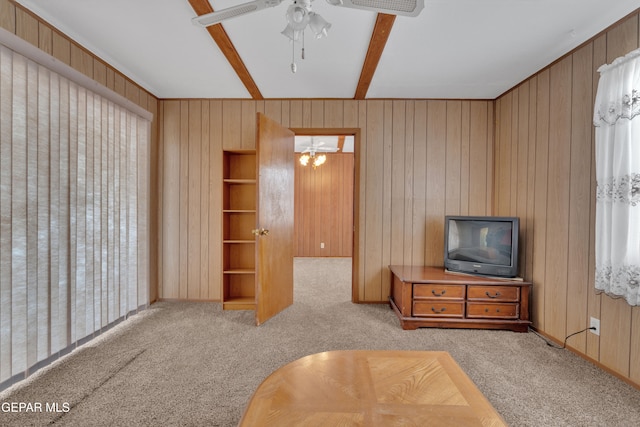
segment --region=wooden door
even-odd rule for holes
[[[294,133],[258,112],[256,149],[257,153],[257,227],[256,250],[256,324],[259,325],[280,312],[293,303],[294,207]]]

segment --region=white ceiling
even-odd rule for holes
[[[303,152],[314,145],[331,150],[330,152],[337,152],[339,143],[339,135],[319,135],[317,136],[295,135],[295,141],[294,152]],[[354,152],[354,135],[345,135],[344,138],[343,147],[341,152],[346,153],[350,153]]]
[[[366,96],[370,98],[436,98],[493,99],[622,18],[640,7],[640,0],[425,0],[425,8],[417,18],[397,17]],[[196,15],[187,0],[17,0],[23,5],[100,57],[159,98],[252,98],[207,31],[192,24],[191,19]],[[279,6],[229,20],[222,24],[264,98],[353,98],[376,19],[374,12],[334,7],[321,0],[312,1],[313,10],[332,24],[327,38],[315,40],[308,31],[306,38],[306,60],[296,59],[298,71],[294,75],[290,70],[292,47],[288,39],[279,33],[286,27],[285,12],[291,0],[286,0]],[[219,10],[246,0],[210,0],[213,10]]]

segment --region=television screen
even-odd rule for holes
[[[512,217],[477,217],[447,216],[445,224],[445,267],[452,270],[489,275],[513,277],[517,274],[517,260],[518,218]]]

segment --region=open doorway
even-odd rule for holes
[[[308,134],[303,131],[296,131],[295,145],[294,226],[294,268],[296,281],[304,281],[306,286],[301,290],[296,284],[296,292],[318,292],[329,284],[339,288],[334,290],[354,301],[353,295],[354,235],[355,142],[356,136],[350,133],[320,134],[315,133]]]

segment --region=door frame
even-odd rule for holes
[[[323,135],[353,135],[354,139],[354,154],[353,207],[353,216],[352,221],[353,225],[352,254],[352,302],[356,303],[360,302],[359,295],[360,240],[359,223],[359,212],[360,204],[359,200],[360,188],[360,157],[359,152],[361,128],[297,128],[291,127],[290,129],[296,135],[322,136]]]

